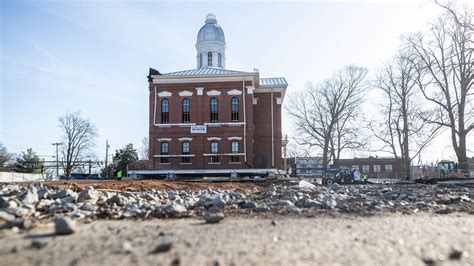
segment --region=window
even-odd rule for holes
[[[168,99],[163,99],[161,102],[161,123],[165,123],[163,124],[169,123],[169,103]]]
[[[231,144],[231,152],[232,154],[236,154],[239,153],[239,145],[238,141],[232,141]],[[231,158],[231,162],[239,162],[239,156],[237,155],[232,155]]]
[[[219,146],[217,141],[212,141],[211,144],[211,154],[214,154],[211,157],[211,163],[219,163],[219,157],[217,155],[219,151]]]
[[[370,170],[370,166],[368,165],[362,165],[362,172],[364,173],[368,173]]]
[[[199,55],[199,67],[201,68],[203,64],[203,56],[201,52]]]
[[[393,167],[390,163],[389,165],[385,165],[385,172],[392,172],[393,171]]]
[[[352,165],[352,169],[356,169],[359,170],[359,165]]]
[[[237,97],[232,97],[231,102],[231,120],[232,122],[239,121],[239,101]]]
[[[212,99],[211,97],[210,103],[211,115],[210,119],[211,123],[215,123],[218,122],[218,102],[217,98],[213,97]]]
[[[374,167],[374,172],[376,173],[381,172],[381,165],[376,165],[372,166]]]
[[[190,153],[190,143],[188,142],[183,142],[182,145],[182,155],[189,155]],[[182,157],[182,163],[190,163],[190,158],[191,157],[186,156]]]
[[[212,52],[208,52],[208,64],[206,65],[211,66],[212,66]]]
[[[164,163],[169,163],[169,157],[167,157],[169,155],[169,143],[167,142],[161,142],[161,155],[166,157],[161,157],[160,159],[162,160],[159,162]]]
[[[190,121],[190,100],[188,98],[184,98],[182,102],[182,123],[189,123]]]
[[[221,67],[222,67],[222,57],[221,53],[218,53],[218,66]]]

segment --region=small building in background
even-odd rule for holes
[[[403,171],[403,160],[392,157],[375,157],[371,156],[367,158],[359,158],[355,157],[351,159],[339,159],[337,164],[339,168],[346,168],[357,169],[363,174],[367,174],[369,178],[383,178],[404,179],[405,175]]]

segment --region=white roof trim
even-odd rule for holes
[[[227,94],[232,96],[237,95],[241,95],[242,93],[242,91],[241,90],[233,89],[229,91],[227,91]]]
[[[160,97],[168,97],[172,96],[172,93],[167,91],[162,91],[164,92],[159,92],[158,95]]]
[[[184,97],[188,96],[188,97],[193,95],[193,92],[189,91],[182,91],[178,93],[180,97],[181,96],[185,96]]]
[[[208,137],[210,138],[206,138],[210,141],[216,140],[219,141],[223,138],[217,137]]]
[[[217,90],[212,90],[205,93],[209,96],[217,96],[221,95],[221,92]]]
[[[165,141],[171,141],[171,138],[158,138],[157,140],[160,142]]]
[[[228,140],[242,140],[242,137],[228,137]]]

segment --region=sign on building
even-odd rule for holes
[[[191,126],[191,133],[196,134],[203,134],[207,133],[207,126],[203,125],[193,125],[195,126]]]

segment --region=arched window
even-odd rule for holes
[[[219,155],[218,157],[219,149],[219,143],[216,141],[212,141],[211,144],[210,151],[212,155],[211,158],[211,163],[219,163]]]
[[[169,123],[169,103],[168,99],[163,99],[161,102],[161,123]]]
[[[188,156],[186,156],[190,154],[190,143],[188,142],[183,142],[182,145],[182,155],[185,155],[182,158],[182,163],[190,163],[190,157]]]
[[[239,101],[237,97],[232,97],[231,102],[231,121],[239,121]]]
[[[213,97],[210,101],[210,121],[211,123],[215,123],[218,122],[218,102],[217,98]]]
[[[239,142],[237,141],[232,141],[231,144],[231,153],[234,154],[238,154],[239,152]],[[239,162],[239,156],[237,155],[232,155],[231,158],[231,162],[235,162],[235,163]]]
[[[218,53],[218,66],[221,67],[222,67],[222,57],[221,53]]]
[[[203,56],[201,52],[199,55],[199,67],[201,68],[203,64]]]
[[[190,121],[190,100],[188,98],[184,98],[182,102],[182,123],[189,123]]]
[[[212,52],[208,52],[208,64],[206,65],[211,66],[212,66]]]
[[[161,142],[161,155],[160,162],[163,163],[169,163],[169,143],[167,142]]]

